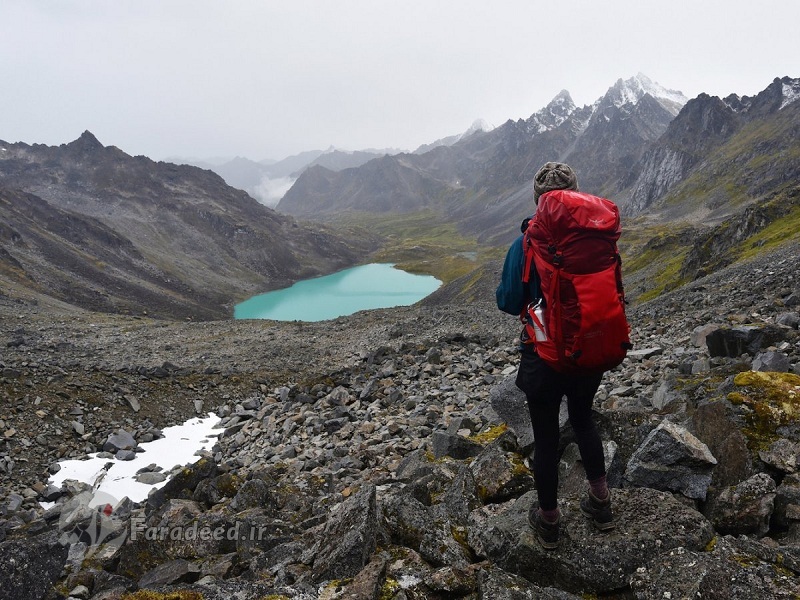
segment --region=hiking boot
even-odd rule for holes
[[[528,513],[528,521],[535,534],[537,540],[544,549],[551,550],[556,549],[558,546],[560,523],[560,518],[554,523],[550,523],[544,520],[539,510],[538,506],[532,506]]]
[[[608,497],[604,500],[600,500],[595,497],[589,489],[586,497],[581,500],[580,505],[581,512],[592,521],[595,527],[601,531],[607,531],[615,528],[616,524],[613,515],[611,507],[611,495],[609,490]]]

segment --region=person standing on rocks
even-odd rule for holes
[[[557,549],[561,519],[557,500],[558,482],[559,412],[563,397],[567,398],[569,419],[574,432],[589,485],[586,496],[581,502],[581,510],[599,530],[606,531],[615,528],[601,439],[592,417],[592,404],[603,374],[581,375],[559,373],[541,359],[529,337],[526,328],[521,335],[521,358],[516,380],[516,386],[526,394],[535,440],[533,467],[538,499],[530,508],[528,518],[538,541],[546,549]],[[498,309],[511,314],[521,315],[532,300],[542,298],[539,276],[532,262],[529,283],[523,283],[523,270],[526,266],[522,234],[512,244],[508,251],[496,295]],[[577,178],[572,168],[563,163],[547,162],[534,176],[534,203],[538,206],[540,196],[554,190],[578,190]],[[521,231],[526,232],[529,219],[524,219]]]

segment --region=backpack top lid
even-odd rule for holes
[[[600,271],[617,262],[619,258],[616,244],[621,234],[619,211],[616,205],[607,199],[580,192],[568,190],[555,190],[542,195],[534,217],[529,224],[525,246],[546,261],[574,273],[590,273]]]
[[[571,190],[554,190],[541,195],[534,219],[533,235],[537,238],[536,229],[541,230],[542,238],[561,239],[577,234],[596,234],[618,239],[621,232],[619,210],[617,206],[610,200],[589,194]]]

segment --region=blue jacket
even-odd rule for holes
[[[498,308],[502,311],[516,316],[520,315],[524,307],[531,301],[542,297],[540,289],[540,279],[534,267],[532,267],[532,274],[526,291],[522,278],[524,263],[523,237],[521,234],[512,244],[507,253],[504,264],[500,283],[496,290],[496,300]]]

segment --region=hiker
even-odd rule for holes
[[[546,332],[538,331],[539,323],[546,330],[546,323],[540,316],[536,319],[525,309],[546,296],[542,293],[542,277],[533,261],[526,257],[525,244],[529,243],[525,233],[530,231],[528,222],[535,220],[535,216],[523,221],[522,234],[513,243],[507,253],[499,286],[496,293],[498,308],[511,314],[519,315],[527,325],[521,335],[520,344],[521,358],[515,384],[526,394],[535,440],[535,449],[532,464],[538,499],[529,510],[528,519],[539,543],[546,549],[557,549],[561,517],[557,501],[558,481],[559,415],[562,398],[566,396],[570,423],[573,429],[589,484],[586,497],[581,500],[581,510],[599,530],[606,531],[615,528],[601,439],[592,417],[592,403],[602,378],[604,365],[595,372],[561,372],[542,359],[544,346],[537,351],[537,340],[546,338]],[[535,174],[533,200],[541,214],[540,198],[549,192],[560,190],[578,191],[578,179],[571,167],[562,163],[548,162]],[[581,194],[560,194],[570,197],[586,197],[617,210],[611,201]],[[622,343],[624,356],[627,334],[627,329]],[[618,210],[615,236],[619,236]],[[619,278],[620,302],[624,305]],[[524,271],[527,263],[530,273],[527,277]],[[615,239],[611,245],[616,254]],[[622,362],[619,357],[612,364]]]

